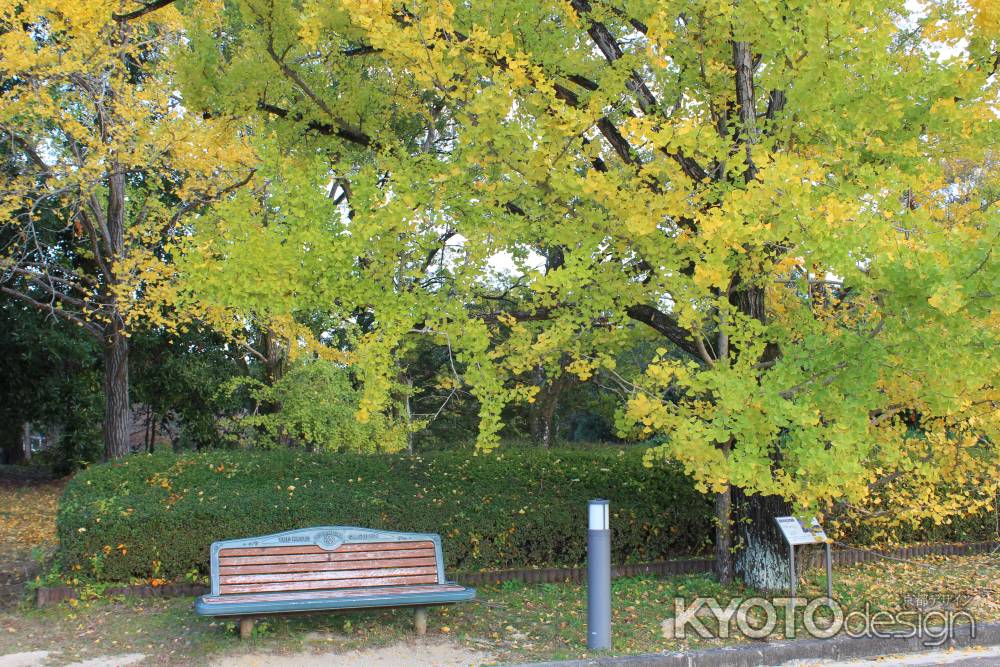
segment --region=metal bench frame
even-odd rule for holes
[[[205,616],[239,618],[240,636],[245,639],[252,631],[255,616],[339,610],[410,606],[415,608],[415,625],[418,635],[426,631],[426,607],[475,599],[475,590],[446,580],[440,535],[428,533],[410,533],[341,526],[320,526],[249,538],[218,541],[211,545],[211,593],[196,599],[195,613]],[[307,599],[294,600],[296,593],[259,593],[254,601],[236,601],[247,594],[222,593],[220,582],[220,552],[226,549],[313,546],[332,553],[344,544],[368,544],[409,541],[434,543],[437,584],[401,584],[395,587],[366,585],[339,589],[327,599],[322,596],[322,590],[312,592]],[[405,593],[393,589],[406,588]]]

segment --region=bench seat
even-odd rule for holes
[[[451,603],[472,600],[475,596],[475,590],[456,584],[435,585],[392,586],[369,588],[313,591],[292,593],[239,594],[220,596],[203,595],[196,603],[197,614],[216,616],[232,616],[303,611],[316,611],[355,608],[393,607]]]
[[[252,538],[214,542],[211,549],[211,593],[198,598],[194,607],[198,615],[238,618],[242,638],[251,635],[254,617],[261,615],[388,607],[414,607],[417,632],[422,634],[426,627],[426,606],[474,600],[475,590],[449,581],[445,578],[440,537],[435,534],[403,533],[352,527],[323,526]]]

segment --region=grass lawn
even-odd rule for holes
[[[412,635],[412,615],[404,610],[357,612],[269,619],[258,624],[253,640],[241,643],[232,624],[198,617],[191,612],[192,598],[161,600],[95,600],[37,610],[24,605],[0,615],[0,654],[42,649],[59,651],[67,658],[137,652],[151,656],[145,664],[200,665],[210,656],[230,655],[248,651],[284,653],[303,651],[337,652],[362,647],[380,646],[409,639]],[[478,602],[431,610],[428,634],[490,655],[498,662],[586,657],[586,589],[576,584],[505,584],[481,588]],[[860,608],[868,601],[881,610],[911,607],[913,598],[946,594],[966,596],[962,601],[980,622],[1000,619],[1000,600],[993,588],[1000,579],[1000,556],[927,558],[913,563],[868,564],[839,569],[835,574],[835,594],[850,608]],[[614,587],[615,655],[717,646],[740,640],[665,640],[661,629],[663,620],[673,614],[673,597],[720,596],[723,605],[731,596],[753,594],[738,587],[722,588],[707,575],[661,578],[641,577],[616,580]],[[809,576],[801,588],[805,597],[822,594],[822,576]]]

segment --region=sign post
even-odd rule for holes
[[[609,649],[611,645],[611,573],[609,511],[609,501],[601,499],[595,499],[588,502],[588,541],[587,602],[588,638],[587,645],[589,650]]]
[[[823,529],[816,518],[812,518],[807,527],[797,517],[776,517],[776,522],[789,547],[790,589],[791,597],[795,597],[797,581],[795,566],[795,547],[799,545],[823,544],[825,548],[825,556],[827,597],[832,598],[832,563],[830,542]]]

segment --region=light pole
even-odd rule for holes
[[[588,639],[588,649],[595,650],[611,648],[611,573],[609,511],[609,501],[595,498],[588,503]]]

